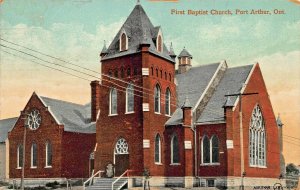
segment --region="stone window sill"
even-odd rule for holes
[[[162,166],[163,164],[159,162],[155,162],[155,165],[159,165]]]
[[[131,112],[127,112],[124,114],[132,114],[136,112],[132,111]]]
[[[52,168],[52,166],[46,166],[43,168]]]
[[[38,166],[32,166],[29,168],[34,169],[38,168],[36,167]]]
[[[250,165],[251,168],[260,168],[264,169],[268,167],[265,166],[253,165]]]
[[[107,116],[117,116],[119,114],[110,114]]]
[[[22,167],[18,167],[15,169],[22,169]]]
[[[204,163],[200,164],[200,166],[219,166],[221,164],[219,163]]]
[[[182,164],[178,163],[172,163],[169,165],[174,166],[178,166]]]

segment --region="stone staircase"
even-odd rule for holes
[[[103,178],[95,177],[94,180],[93,184],[90,186],[88,186],[84,189],[89,190],[112,190],[112,183],[118,178]],[[117,182],[114,185],[114,186],[113,190],[119,190],[126,186],[128,182],[128,180],[125,176],[125,178],[119,178]]]

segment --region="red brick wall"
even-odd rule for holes
[[[140,95],[134,97],[134,113],[129,114],[125,114],[125,103],[126,95],[125,91],[128,84],[113,79],[109,80],[107,77],[103,76],[105,80],[103,80],[99,95],[100,97],[100,116],[97,122],[97,131],[96,136],[97,146],[97,150],[95,154],[95,170],[105,170],[106,164],[113,163],[114,157],[114,150],[116,142],[120,138],[124,138],[129,145],[129,151],[130,169],[139,170],[143,170],[143,157],[141,153],[143,151],[142,142],[143,137],[142,134],[143,129],[142,124],[142,98],[141,100],[142,93],[138,92],[136,88],[134,93]],[[108,74],[110,70],[114,73],[117,69],[120,79],[128,81],[134,81],[134,84],[138,85],[142,85],[141,80],[141,67],[140,65],[141,55],[132,55],[130,56],[122,57],[120,58],[107,60],[102,62],[102,73]],[[118,90],[118,104],[117,111],[118,115],[114,116],[109,116],[109,94],[111,85]],[[121,66],[124,68],[124,78],[120,77]],[[131,68],[131,75],[127,77],[127,68]],[[133,75],[134,67],[136,67],[138,72],[136,76]],[[123,89],[119,86],[125,87]]]
[[[46,108],[35,94],[30,99],[25,108],[24,111],[30,112],[30,110],[34,108],[40,111],[42,119],[40,127],[36,130],[27,129],[26,137],[25,156],[25,178],[53,178],[62,177],[75,178],[88,177],[88,157],[95,145],[95,134],[80,134],[64,132],[63,126],[58,125]],[[24,122],[21,118],[24,116],[20,116],[20,117],[12,131],[9,133],[10,153],[10,178],[21,178],[21,169],[17,169],[17,148],[19,144],[23,144],[24,126]],[[46,164],[46,142],[50,140],[52,147],[52,168],[45,168]],[[34,141],[37,145],[37,168],[31,168],[31,146]]]
[[[227,162],[226,143],[226,128],[225,124],[216,124],[214,125],[201,125],[197,126],[197,136],[198,142],[197,140],[198,146],[197,144],[198,150],[197,148],[198,162],[198,175],[201,176],[226,176],[227,171],[227,167],[226,160]],[[205,134],[210,140],[213,135],[215,135],[218,137],[219,141],[219,161],[220,165],[204,165],[202,164],[201,155],[201,150],[202,152],[201,146],[201,142]]]
[[[174,176],[178,177],[181,176],[185,176],[185,161],[184,142],[184,129],[183,127],[179,125],[180,126],[174,126],[166,127],[165,132],[165,145],[164,143],[165,149],[165,155],[164,160],[165,168],[165,176]],[[180,160],[180,164],[176,165],[172,165],[171,162],[171,139],[174,134],[176,134],[178,138],[179,144]]]
[[[244,144],[245,165],[246,177],[272,177],[277,178],[280,174],[280,151],[278,139],[278,131],[275,117],[266,87],[258,63],[255,68],[247,86],[246,85],[245,93],[256,92],[260,94],[251,96],[243,97],[242,102],[243,116]],[[251,117],[252,112],[257,103],[260,107],[264,118],[266,134],[266,152],[267,150],[266,158],[267,168],[255,168],[249,167],[249,125]],[[239,111],[237,108],[235,112]]]
[[[159,133],[163,144],[165,142],[164,135],[164,124],[170,118],[165,115],[165,94],[168,86],[172,92],[171,104],[176,104],[176,93],[174,81],[175,67],[173,63],[151,54],[146,51],[141,54],[136,54],[108,60],[102,62],[102,73],[108,74],[110,70],[113,75],[115,70],[119,70],[119,78],[127,81],[131,81],[136,85],[141,86],[145,89],[135,87],[135,104],[134,113],[130,114],[125,114],[126,97],[124,91],[128,84],[112,79],[110,83],[106,80],[102,81],[102,85],[100,91],[100,95],[101,103],[100,108],[101,112],[100,117],[97,123],[97,138],[98,148],[97,148],[95,164],[96,169],[104,169],[107,164],[113,162],[114,156],[114,150],[115,144],[120,137],[125,138],[129,145],[129,156],[130,164],[128,168],[141,171],[145,168],[149,168],[151,175],[164,175],[164,160],[162,160],[162,165],[155,164],[154,157],[154,142],[155,136]],[[118,91],[118,116],[109,116],[109,88],[104,86],[114,86]],[[154,89],[156,84],[159,84],[161,88],[161,114],[154,114]],[[149,103],[150,112],[142,112],[142,103]],[[143,149],[143,139],[150,140],[150,148]],[[149,68],[149,76],[142,76],[142,68]],[[125,71],[125,78],[120,77],[120,72],[122,65]],[[131,67],[131,77],[127,77],[127,68]],[[138,70],[137,75],[133,75],[134,66]],[[164,156],[164,148],[162,145],[162,159]],[[158,68],[158,77],[156,76],[155,69]],[[152,75],[151,68],[154,67],[154,75]],[[175,106],[171,106],[172,113],[175,109]],[[165,71],[167,74],[167,79],[165,79]],[[171,82],[169,79],[169,73],[171,76]],[[123,90],[120,86],[124,86]]]
[[[55,121],[36,95],[33,95],[25,107],[24,111],[30,111],[31,108],[35,108],[39,110],[42,118],[42,122],[40,126],[37,130],[33,130],[27,129],[26,142],[25,151],[26,149],[25,160],[25,177],[30,178],[60,177],[61,177],[61,161],[62,157],[61,152],[61,140],[63,129],[64,128],[57,125]],[[24,120],[20,119],[24,116],[20,116],[20,117],[12,131],[9,133],[10,153],[10,169],[9,174],[11,178],[17,178],[21,177],[21,169],[17,169],[17,148],[19,144],[23,144],[24,124]],[[47,140],[51,141],[52,145],[52,168],[45,168],[46,162],[45,155],[46,157],[46,149],[45,144]],[[37,156],[38,160],[37,164],[37,168],[31,170],[31,146],[34,141],[37,145],[37,149],[38,151]]]
[[[80,178],[85,177],[85,178],[89,177],[89,157],[92,152],[93,152],[95,145],[95,134],[86,134],[70,132],[64,132],[62,136],[63,141],[62,142],[62,176],[68,178]]]

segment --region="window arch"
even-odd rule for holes
[[[124,138],[120,138],[117,142],[115,148],[115,154],[129,154],[128,148],[128,144],[126,140]]]
[[[163,72],[164,71],[160,70],[160,75],[161,79],[163,76]]]
[[[174,134],[171,140],[171,164],[176,164],[180,163],[179,147],[179,143],[178,138],[176,134]]]
[[[155,163],[161,163],[161,138],[159,134],[157,134],[155,138]]]
[[[37,166],[37,144],[34,142],[33,141],[31,148],[31,168],[36,168]]]
[[[154,96],[155,94],[154,101],[154,107],[155,107],[154,109],[156,113],[160,113],[160,102],[161,90],[158,84],[155,86],[155,92]]]
[[[129,84],[126,89],[126,113],[129,113],[134,112],[134,88],[133,84]]]
[[[172,79],[171,74],[169,72],[169,80],[171,83]]]
[[[115,70],[114,73],[114,77],[118,78],[118,70]]]
[[[121,78],[124,78],[124,67],[121,67],[121,71],[120,72]]]
[[[50,141],[47,141],[45,145],[46,149],[46,165],[44,166],[48,167],[51,167],[52,165],[52,145]]]
[[[210,143],[209,138],[205,135],[202,140],[202,163],[210,163]]]
[[[212,135],[211,142],[211,162],[214,163],[219,163],[219,142],[218,137],[214,135],[213,137]]]
[[[168,73],[164,72],[165,78],[166,81],[167,79],[167,74]]]
[[[152,66],[151,68],[151,73],[152,77],[154,75],[154,71]]]
[[[171,93],[169,88],[167,88],[165,95],[165,113],[166,115],[170,115],[171,114],[170,109],[170,105]]]
[[[158,69],[156,69],[156,77],[158,77]]]
[[[128,49],[128,38],[125,32],[123,32],[120,37],[120,51],[124,51]]]
[[[266,166],[266,136],[264,122],[263,115],[259,106],[257,104],[253,110],[250,123],[249,132],[249,156],[250,166]]]
[[[113,87],[110,91],[110,95],[109,97],[110,101],[109,112],[110,110],[109,114],[112,115],[116,115],[117,113],[117,90],[114,88]]]
[[[18,145],[17,150],[17,168],[22,168],[23,166],[23,145]]]

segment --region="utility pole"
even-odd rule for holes
[[[236,93],[238,94],[233,94],[225,95],[225,97],[232,96],[238,96],[239,100],[239,120],[240,126],[239,124],[240,134],[240,146],[241,162],[240,160],[241,168],[241,184],[240,189],[243,190],[244,190],[244,178],[246,174],[244,164],[244,147],[243,130],[243,124],[242,104],[242,96],[244,96],[255,95],[259,93]]]
[[[26,122],[28,122],[27,118],[28,114],[26,112],[24,113],[23,114],[23,118],[22,118],[24,121],[24,129],[23,144],[23,148],[22,153],[23,151],[22,160],[22,171],[21,182],[20,186],[21,190],[24,190],[24,180],[25,164],[25,154],[26,150],[25,152],[26,140],[26,131],[27,131],[26,129],[28,125],[28,123]]]

